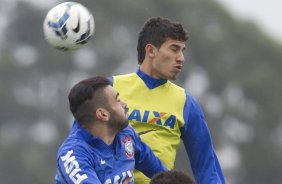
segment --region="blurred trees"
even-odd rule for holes
[[[249,22],[242,22],[233,18],[221,7],[212,1],[204,0],[174,0],[136,1],[122,0],[118,1],[86,0],[81,2],[93,13],[96,24],[96,31],[89,44],[77,51],[71,52],[64,52],[56,50],[47,44],[43,37],[42,24],[47,11],[56,3],[45,6],[38,6],[24,2],[20,2],[5,16],[9,23],[3,37],[0,48],[0,101],[1,105],[0,118],[0,173],[1,181],[8,184],[17,183],[54,183],[56,156],[58,147],[67,135],[72,121],[71,115],[68,110],[67,94],[72,85],[82,79],[94,75],[111,75],[132,72],[137,69],[136,48],[138,32],[145,20],[152,16],[163,16],[182,23],[190,33],[190,39],[187,44],[186,63],[184,70],[176,82],[190,90],[198,99],[202,105],[212,134],[214,143],[228,183],[246,183],[250,184],[279,183],[282,179],[280,172],[282,168],[282,120],[280,107],[282,95],[281,71],[282,67],[281,45],[268,37],[253,24]],[[177,157],[176,167],[186,170],[190,170],[185,152],[182,146]],[[183,160],[187,161],[187,165],[183,165]],[[5,3],[0,1],[1,7]]]

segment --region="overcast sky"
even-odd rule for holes
[[[255,21],[256,24],[271,36],[282,43],[282,0],[215,0],[217,1],[224,5],[230,12],[238,18],[241,19],[246,19]]]
[[[272,37],[281,42],[282,44],[282,0],[214,0],[219,2],[231,12],[235,16],[240,19],[245,19],[254,21],[258,26]],[[35,0],[37,1],[31,0],[0,0],[0,5],[6,4],[5,9],[2,7],[0,7],[0,29],[3,29],[7,23],[6,16],[5,17],[6,12],[10,10],[17,1],[22,1],[31,3],[35,4],[41,8],[48,9],[56,4],[62,1],[58,0]],[[0,39],[1,41],[1,34]]]

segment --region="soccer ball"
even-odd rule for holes
[[[95,24],[93,16],[87,9],[87,8],[80,4],[75,2],[64,2],[52,8],[47,14],[44,21],[43,26],[44,34],[46,41],[56,48],[65,51],[78,49],[80,48],[89,41],[90,37],[94,34]]]

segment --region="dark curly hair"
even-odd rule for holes
[[[195,184],[195,181],[187,174],[181,171],[177,170],[171,170],[169,171],[161,172],[153,176],[150,182],[150,184]]]
[[[138,63],[141,65],[145,57],[145,47],[148,43],[152,44],[158,48],[169,38],[176,40],[183,41],[187,41],[189,37],[188,33],[185,31],[181,24],[172,22],[171,20],[164,18],[160,17],[156,17],[150,19],[146,21],[140,33],[139,34],[137,47],[138,57]]]
[[[75,118],[82,127],[87,128],[93,121],[93,112],[100,106],[106,106],[108,103],[107,99],[103,91],[102,93],[102,90],[110,84],[109,80],[107,78],[100,76],[95,76],[97,77],[92,77],[81,81],[74,85],[70,91],[68,96],[69,102],[70,111],[71,111]]]

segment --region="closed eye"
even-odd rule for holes
[[[116,95],[116,99],[119,103],[120,101],[119,96],[119,92],[117,92]]]
[[[171,50],[174,52],[184,51],[186,49],[184,46],[183,48],[180,46],[176,44],[174,44],[171,46]]]

